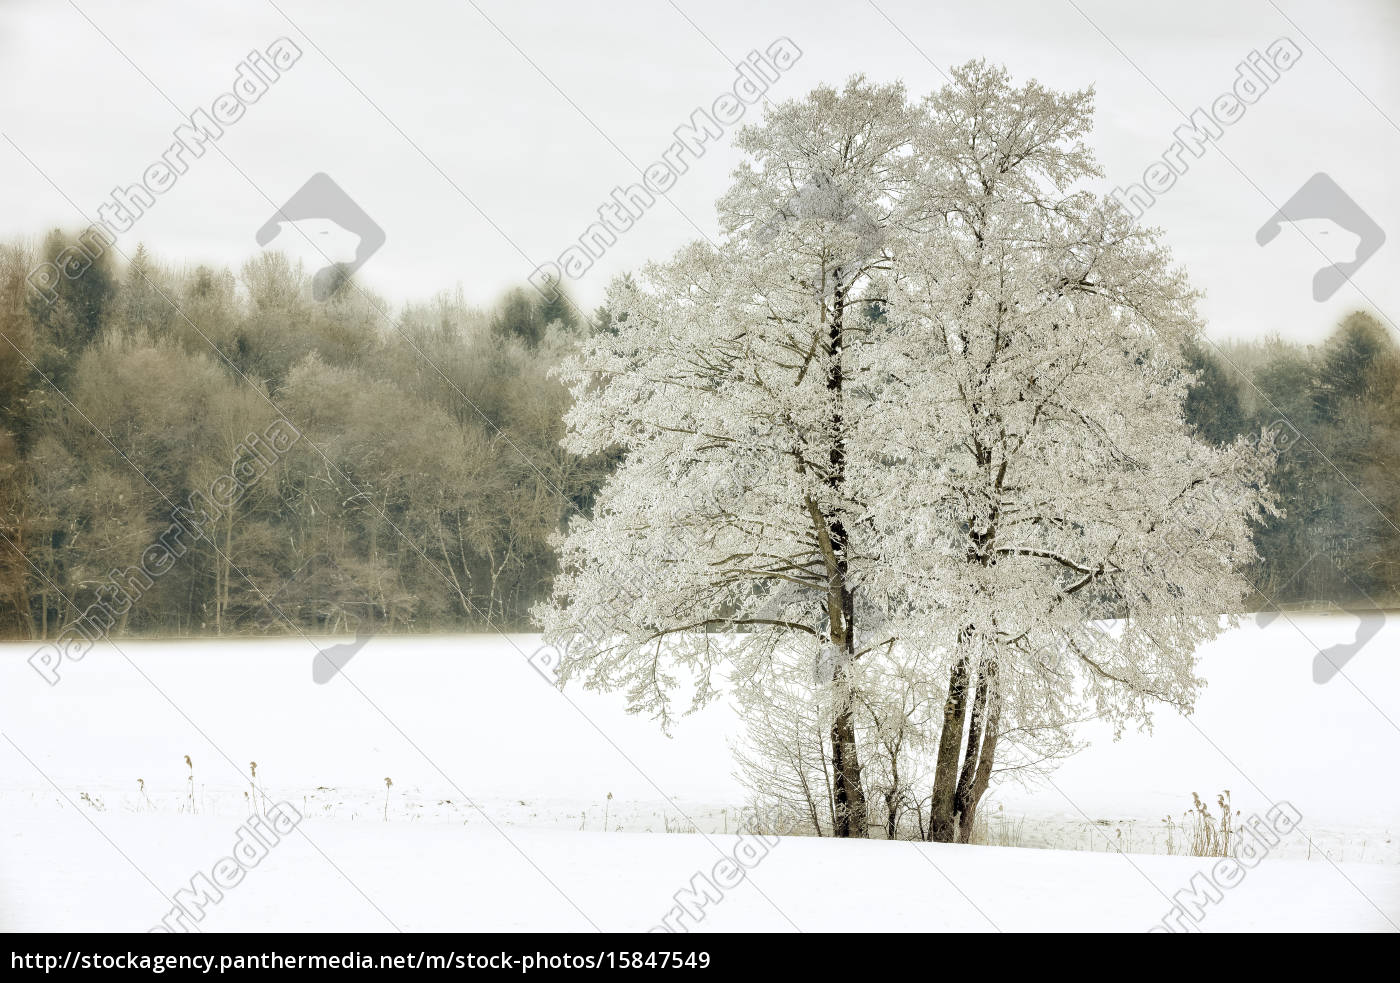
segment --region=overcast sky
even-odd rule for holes
[[[128,254],[140,241],[166,260],[238,265],[259,251],[256,230],[315,172],[326,172],[384,229],[388,241],[360,272],[361,280],[396,304],[460,286],[469,300],[486,305],[580,235],[616,186],[629,184],[673,142],[673,131],[734,84],[733,62],[786,36],[803,54],[768,93],[783,100],[861,72],[877,80],[901,79],[918,95],[939,87],[946,67],[982,56],[1057,88],[1097,87],[1097,124],[1091,139],[1113,186],[1135,182],[1171,146],[1182,117],[1232,89],[1240,61],[1284,37],[1303,53],[1162,195],[1149,213],[1202,290],[1211,333],[1219,338],[1267,333],[1314,341],[1351,308],[1372,309],[1394,328],[1400,320],[1400,198],[1395,178],[1400,152],[1400,3],[1279,0],[1130,4],[1098,0],[972,3],[913,0],[769,2],[625,0],[604,5],[538,0],[476,0],[167,2],[163,0],[0,0],[0,237],[36,238],[53,225],[82,227],[118,186],[134,184],[165,153],[182,118],[230,89],[247,54],[289,37],[304,54],[169,188],[117,243]],[[713,205],[737,160],[725,136],[572,289],[590,309],[611,276],[717,230]],[[1392,238],[1329,300],[1313,300],[1313,273],[1352,252],[1349,237],[1323,222],[1291,226],[1265,248],[1254,241],[1259,227],[1316,172],[1326,172]],[[271,244],[319,266],[307,240],[284,234]]]

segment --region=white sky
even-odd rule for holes
[[[191,167],[118,244],[128,253],[140,240],[165,260],[239,265],[259,250],[253,233],[313,172],[326,171],[386,230],[387,243],[360,272],[362,281],[397,304],[460,285],[469,300],[486,304],[578,237],[615,186],[639,179],[627,157],[645,166],[671,144],[673,130],[734,83],[733,61],[786,35],[804,55],[768,94],[782,100],[861,71],[878,80],[901,79],[918,95],[941,85],[940,68],[982,56],[1057,88],[1097,87],[1098,122],[1092,140],[1113,185],[1133,181],[1169,147],[1181,119],[1166,97],[1188,113],[1231,89],[1241,59],[1287,35],[1304,55],[1149,212],[1207,297],[1203,308],[1216,338],[1273,332],[1314,341],[1351,308],[1367,308],[1400,325],[1400,196],[1394,177],[1400,154],[1400,3],[1257,0],[1137,4],[1087,0],[999,3],[914,0],[796,0],[628,0],[606,5],[537,0],[471,0],[174,2],[167,0],[0,0],[0,237],[37,237],[54,224],[81,227],[117,185],[131,185],[169,147],[174,126],[229,88],[243,57],[285,35],[306,54],[217,143]],[[1328,172],[1392,237],[1330,301],[1312,301],[1311,278],[1338,237],[1291,228],[1264,249],[1254,243],[1256,230],[1310,175]],[[717,230],[713,205],[737,159],[727,143],[704,156],[573,289],[590,310],[609,277]],[[321,266],[305,243],[285,234],[272,244]]]

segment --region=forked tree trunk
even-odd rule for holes
[[[969,841],[978,806],[989,785],[994,760],[1002,702],[993,676],[986,725],[976,771],[962,816],[962,821],[965,825],[965,833],[960,832],[960,841],[965,843]]]
[[[977,779],[984,767],[983,756],[987,758],[985,765],[989,779],[991,757],[994,751],[995,725],[988,714],[989,706],[995,711],[994,693],[996,673],[996,662],[988,661],[979,672],[963,764],[954,797],[954,810],[957,821],[957,841],[963,843],[970,842],[977,802],[981,794],[977,789]]]
[[[955,830],[955,797],[964,726],[969,668],[969,661],[965,652],[957,660],[950,674],[948,693],[945,703],[942,728],[936,758],[935,774],[928,837],[930,842],[953,842]]]

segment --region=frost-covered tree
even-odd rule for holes
[[[1082,138],[1091,126],[1092,91],[1058,94],[1033,82],[1014,88],[1004,71],[977,63],[956,70],[952,84],[931,99],[917,153],[926,166],[927,223],[900,257],[884,311],[892,330],[912,343],[885,396],[891,434],[907,419],[938,436],[894,453],[876,524],[891,530],[932,531],[919,564],[905,572],[926,583],[946,612],[947,694],[937,760],[931,839],[950,840],[960,814],[969,819],[996,748],[996,729],[1031,715],[1052,723],[1082,703],[1117,725],[1146,720],[1154,702],[1189,708],[1199,683],[1192,673],[1193,651],[1220,631],[1220,612],[1235,612],[1249,585],[1239,568],[1254,559],[1249,526],[1272,506],[1264,484],[1272,452],[1244,441],[1218,448],[1193,435],[1181,411],[1192,379],[1182,354],[1199,330],[1192,291],[1150,229],[1137,228],[1123,212],[1081,186],[1101,174]],[[1119,619],[1113,631],[1084,633],[1081,626],[1101,619]],[[938,461],[935,480],[927,480],[929,455]]]
[[[627,454],[587,521],[574,521],[563,543],[554,603],[540,613],[549,639],[567,634],[592,615],[608,628],[571,644],[563,675],[585,674],[590,686],[627,688],[633,708],[666,719],[677,666],[694,674],[696,706],[716,695],[712,674],[727,659],[740,686],[772,669],[780,651],[804,642],[808,659],[819,660],[832,694],[833,797],[838,835],[865,835],[867,819],[853,717],[852,667],[900,600],[861,591],[862,565],[880,562],[884,550],[866,532],[868,507],[854,497],[885,451],[878,435],[861,433],[874,394],[862,377],[889,364],[888,346],[872,328],[868,299],[873,278],[887,271],[904,227],[903,204],[913,171],[910,147],[918,119],[900,86],[878,86],[856,79],[840,91],[824,88],[772,110],[762,126],[744,128],[735,140],[749,156],[720,207],[723,244],[696,243],[609,292],[614,333],[599,333],[562,372],[575,390],[566,446],[575,451],[621,446]],[[706,632],[736,632],[723,649]]]
[[[670,720],[672,694],[689,674],[695,708],[716,696],[719,669],[736,688],[771,686],[795,655],[812,660],[829,711],[835,834],[865,836],[868,818],[857,710],[898,704],[890,682],[936,684],[942,700],[930,836],[948,840],[988,785],[999,735],[1053,732],[1087,711],[1122,723],[1145,719],[1153,702],[1190,706],[1193,649],[1220,629],[1216,613],[1244,592],[1237,567],[1251,558],[1247,523],[1269,504],[1262,485],[1268,454],[1243,443],[1216,449],[1191,436],[1180,409],[1191,379],[1180,350],[1198,329],[1191,292],[1155,238],[1078,185],[1099,173],[1081,138],[1089,129],[1092,93],[1055,94],[1033,83],[1014,89],[1004,72],[976,63],[958,69],[948,87],[914,108],[900,87],[854,81],[778,107],[736,139],[749,158],[720,204],[722,243],[697,243],[609,292],[616,333],[597,334],[562,371],[575,396],[565,446],[585,455],[620,446],[625,456],[588,517],[569,526],[552,603],[538,611],[549,640],[570,639],[561,674],[600,689],[626,688],[633,709]],[[1123,619],[1114,631],[1086,635],[1077,628],[1100,618]]]

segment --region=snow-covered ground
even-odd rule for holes
[[[526,635],[373,639],[325,686],[311,680],[316,640],[132,643],[97,648],[49,688],[26,663],[34,645],[0,645],[0,927],[12,930],[145,929],[160,921],[172,893],[231,852],[250,810],[245,770],[256,760],[260,800],[287,802],[305,817],[200,925],[207,929],[647,929],[676,905],[673,896],[735,846],[734,828],[742,801],[726,741],[738,724],[724,705],[687,719],[670,739],[647,720],[627,716],[617,696],[553,690],[526,660],[539,641]],[[1312,682],[1316,649],[1353,638],[1355,618],[1295,615],[1233,631],[1203,653],[1202,673],[1210,683],[1192,719],[1161,712],[1153,734],[1082,733],[1094,743],[1036,788],[995,787],[987,810],[995,840],[1051,850],[782,839],[699,923],[706,929],[1145,929],[1168,913],[1173,895],[1212,861],[1165,855],[1165,817],[1228,788],[1243,819],[1286,800],[1303,816],[1300,826],[1204,914],[1203,928],[1388,928],[1400,925],[1400,787],[1393,779],[1400,739],[1400,617],[1391,622],[1325,686]],[[845,884],[851,904],[837,909],[826,891]]]
[[[675,895],[739,846],[735,836],[611,834],[510,827],[508,843],[488,827],[435,822],[389,825],[309,819],[295,832],[209,910],[197,927],[213,931],[645,931],[659,924],[677,903]],[[789,837],[767,850],[741,884],[701,908],[703,917],[681,924],[706,931],[919,931],[1148,930],[1169,912],[1172,896],[1213,862],[1194,858],[1105,854]],[[3,840],[8,861],[0,872],[6,929],[145,931],[158,924],[172,904],[164,897],[230,852],[236,824],[217,817],[122,814],[98,817],[104,831],[161,890],[147,883],[113,848],[71,811],[7,813]],[[1389,930],[1400,917],[1400,867],[1365,864],[1325,865],[1269,858],[1204,909],[1199,926],[1204,931]]]

